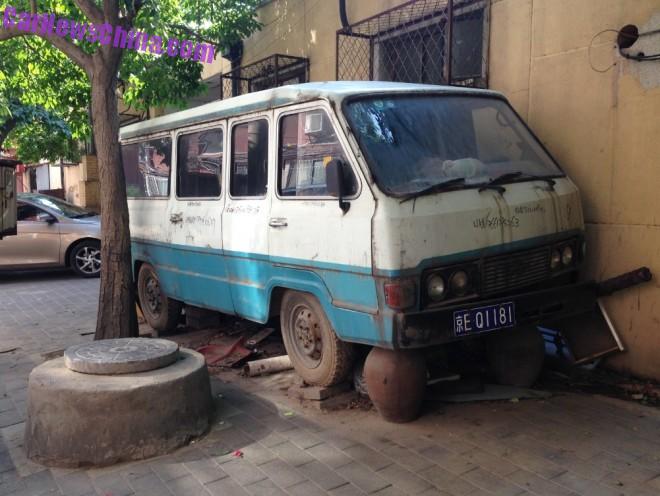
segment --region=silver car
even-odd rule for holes
[[[95,213],[54,197],[36,193],[18,193],[17,198],[17,235],[4,237],[0,242],[0,270],[60,267],[70,267],[74,272],[83,277],[99,277],[101,264],[100,253],[100,217]]]

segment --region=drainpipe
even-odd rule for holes
[[[350,25],[348,21],[346,10],[346,0],[339,0],[339,11],[341,24],[344,29],[349,27]]]

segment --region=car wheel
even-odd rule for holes
[[[318,386],[329,386],[337,384],[345,380],[351,371],[354,359],[354,348],[352,344],[341,341],[334,332],[318,300],[313,296],[306,293],[287,291],[283,297],[280,317],[283,341],[290,359],[296,371],[307,384]]]
[[[83,277],[99,277],[101,268],[101,255],[100,242],[95,240],[85,240],[74,246],[69,255],[69,262],[71,267],[76,274]]]
[[[535,326],[526,326],[518,328],[510,329],[491,334],[485,337],[485,346],[487,358],[492,372],[499,384],[521,387],[530,387],[537,379],[542,369],[545,355],[545,349],[543,336]]]
[[[138,276],[138,295],[142,312],[146,321],[150,327],[159,332],[166,332],[173,331],[177,326],[182,307],[180,302],[171,299],[161,292],[160,283],[155,270],[150,264],[144,263],[140,268]]]

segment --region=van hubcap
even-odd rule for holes
[[[160,313],[161,301],[161,294],[158,282],[153,277],[149,277],[146,282],[145,288],[146,298],[146,303],[148,309],[152,315],[157,315]]]
[[[322,335],[319,320],[312,310],[305,305],[300,305],[294,311],[291,319],[293,324],[294,338],[293,342],[297,353],[310,368],[316,366],[320,363],[322,354]]]

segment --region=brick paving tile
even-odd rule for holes
[[[256,496],[287,496],[285,492],[276,486],[274,482],[268,479],[264,479],[264,480],[251,484],[245,487],[245,488],[251,495]]]
[[[286,492],[292,496],[326,496],[328,493],[320,488],[315,484],[310,481],[305,481],[301,483],[291,487],[287,488]]]
[[[99,494],[103,495],[108,494],[114,496],[128,496],[133,494],[133,490],[125,479],[121,475],[119,472],[113,472],[111,473],[103,474],[93,479],[93,485]]]
[[[315,459],[307,452],[295,446],[290,442],[287,441],[272,447],[271,450],[279,457],[286,462],[295,467],[308,463]]]
[[[165,482],[190,474],[190,473],[183,463],[175,461],[169,458],[155,461],[149,464],[152,470],[159,478]]]
[[[120,469],[119,473],[129,481],[150,475],[154,474],[149,464],[144,462],[127,465],[127,468]]]
[[[152,473],[129,481],[130,486],[135,492],[141,496],[162,496],[173,495],[167,487],[164,482],[160,480],[157,475]]]
[[[205,487],[196,479],[191,475],[187,475],[170,481],[167,484],[168,489],[172,492],[174,496],[209,496],[209,493]]]
[[[221,468],[233,479],[243,486],[266,479],[266,475],[254,464],[247,460],[238,458],[235,458],[225,463],[221,464]]]
[[[298,469],[306,478],[311,480],[323,489],[328,491],[341,486],[348,482],[333,470],[322,463],[317,461],[312,461],[312,462],[299,466]]]
[[[544,496],[575,496],[575,492],[567,488],[556,483],[540,477],[530,472],[524,470],[520,470],[506,476],[506,479],[510,481],[532,493]]]
[[[297,427],[297,428],[287,431],[281,434],[290,441],[297,446],[302,449],[307,449],[320,444],[324,442],[321,438],[310,432],[305,429]]]
[[[226,478],[206,484],[206,488],[213,496],[248,496],[249,493],[240,486],[237,482],[230,478]]]
[[[341,435],[333,429],[321,431],[315,434],[322,439],[336,448],[342,450],[358,444],[357,440],[351,439]]]
[[[426,458],[415,453],[409,449],[393,443],[392,445],[383,449],[382,452],[401,465],[415,472],[426,469],[434,463]]]
[[[464,474],[462,477],[476,486],[482,489],[499,496],[514,496],[523,493],[524,489],[519,486],[486,471],[480,468],[475,468],[475,469]]]
[[[429,482],[417,476],[410,471],[397,464],[393,464],[379,471],[378,474],[393,485],[411,494],[417,494],[432,487]]]
[[[259,467],[276,485],[282,488],[287,488],[304,481],[306,478],[302,473],[282,460],[277,459],[264,464]]]
[[[478,490],[477,486],[435,465],[425,470],[418,473],[419,476],[425,479],[438,488],[453,495],[458,496],[470,495]]]
[[[358,463],[353,463],[337,469],[337,472],[344,478],[367,493],[375,492],[390,485],[391,484],[381,477],[369,468]]]
[[[441,447],[433,447],[420,452],[421,455],[427,458],[444,469],[456,475],[460,475],[476,468],[476,465],[470,461],[467,457],[449,451]]]
[[[346,484],[329,492],[330,495],[335,496],[357,496],[366,494],[356,486],[352,484]]]
[[[468,460],[475,465],[479,466],[496,475],[504,477],[518,470],[518,467],[504,458],[494,455],[480,449],[476,449],[463,455]]]
[[[202,484],[206,484],[223,478],[228,476],[213,459],[202,459],[200,460],[186,462],[185,465],[189,472]]]
[[[251,444],[242,448],[243,457],[258,466],[271,461],[277,459],[277,456],[271,449],[267,448],[259,443],[255,442]]]
[[[390,486],[385,488],[374,493],[372,494],[375,496],[407,496],[408,494],[401,489],[397,487],[393,486]]]
[[[394,462],[389,458],[362,444],[358,444],[342,450],[354,459],[376,471],[391,465]]]
[[[331,468],[335,469],[355,461],[343,452],[327,444],[321,444],[305,450],[315,458]]]
[[[94,493],[95,491],[90,478],[84,471],[77,471],[59,478],[55,480],[62,493],[63,493],[69,496],[81,496],[88,493]]]

